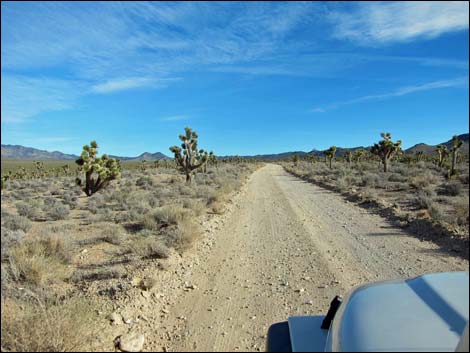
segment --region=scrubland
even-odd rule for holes
[[[390,169],[387,173],[383,172],[382,167],[379,161],[362,161],[349,163],[344,160],[335,161],[330,169],[328,165],[320,161],[313,162],[301,161],[296,163],[288,162],[283,163],[284,168],[291,173],[303,179],[341,193],[366,207],[372,207],[391,218],[401,225],[420,235],[440,241],[448,241],[452,238],[466,238],[468,245],[469,213],[469,167],[468,160],[458,164],[458,172],[456,176],[449,178],[447,169],[436,165],[433,161],[417,161],[410,163],[395,161],[391,163]]]
[[[167,261],[173,256],[181,256],[200,235],[203,219],[223,212],[226,204],[251,172],[259,166],[254,163],[222,163],[217,167],[209,167],[206,173],[197,172],[191,184],[184,183],[184,177],[174,168],[123,168],[120,178],[111,182],[108,187],[87,198],[72,176],[49,177],[9,181],[2,191],[1,202],[1,283],[2,287],[1,308],[1,325],[2,351],[56,351],[90,349],[95,324],[108,314],[117,288],[124,293],[131,287],[137,273],[144,268],[153,267],[159,271],[165,271]],[[158,274],[153,278],[145,278],[134,284],[144,288],[152,287],[158,280]]]

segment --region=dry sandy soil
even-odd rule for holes
[[[254,173],[238,195],[234,197],[225,214],[204,222],[207,234],[185,256],[169,266],[159,277],[160,283],[145,295],[137,296],[129,302],[117,304],[117,311],[127,316],[140,318],[136,323],[113,326],[113,335],[130,331],[145,334],[144,350],[189,351],[228,351],[239,350],[263,351],[265,347],[266,333],[272,323],[283,321],[290,315],[313,315],[325,313],[332,298],[337,294],[343,294],[352,287],[365,282],[413,276],[431,272],[468,270],[468,259],[442,252],[435,244],[417,239],[392,226],[384,219],[350,203],[337,194],[291,176],[279,165],[267,165]],[[109,335],[105,346],[95,348],[110,349]]]

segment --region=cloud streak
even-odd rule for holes
[[[38,114],[49,111],[59,111],[73,108],[80,91],[84,90],[80,82],[45,78],[34,78],[18,75],[10,75],[2,74],[1,79],[1,116],[2,122],[22,122]]]
[[[338,38],[350,40],[363,45],[379,45],[397,42],[404,42],[419,38],[434,38],[446,33],[468,29],[469,25],[469,3],[465,1],[405,1],[399,2],[361,2],[354,10],[342,11],[332,10],[327,17],[335,25],[334,36]]]
[[[323,107],[315,107],[309,111],[313,113],[321,113],[347,105],[371,101],[390,99],[390,98],[403,96],[414,93],[438,89],[463,87],[468,86],[468,77],[460,77],[452,79],[436,81],[423,84],[402,87],[394,91],[388,93],[368,95],[348,100],[333,103]]]
[[[168,122],[179,121],[188,120],[190,117],[186,115],[172,115],[174,116],[169,116],[160,118],[159,120],[164,122]]]
[[[111,93],[119,91],[147,87],[158,88],[162,88],[167,87],[169,83],[179,81],[182,79],[180,78],[163,78],[163,79],[143,77],[135,77],[133,78],[117,79],[94,85],[91,89],[91,92],[96,93]]]
[[[468,3],[372,3],[353,5],[350,11],[335,3],[326,5],[314,2],[269,3],[163,2],[3,2],[2,7],[2,89],[2,122],[22,122],[44,112],[71,109],[84,94],[104,95],[128,90],[165,88],[184,78],[188,72],[212,72],[259,76],[280,76],[328,78],[339,77],[352,68],[371,62],[408,63],[425,66],[468,70],[468,62],[441,58],[396,57],[329,51],[320,47],[323,34],[317,34],[319,27],[326,29],[328,35],[362,44],[380,44],[434,37],[445,33],[468,28]]]

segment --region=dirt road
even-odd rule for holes
[[[197,264],[185,275],[186,286],[194,285],[195,289],[183,292],[174,302],[163,326],[175,328],[165,348],[172,351],[204,351],[265,350],[265,335],[270,324],[284,320],[290,315],[320,314],[325,312],[334,295],[344,293],[355,285],[370,281],[417,275],[426,272],[454,270],[468,270],[468,261],[441,253],[435,244],[420,241],[393,227],[384,219],[346,201],[340,196],[291,176],[278,165],[267,165],[254,173],[222,225],[216,227],[210,241],[210,249],[198,257]]]

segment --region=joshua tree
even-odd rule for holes
[[[390,161],[395,155],[401,151],[401,146],[402,142],[399,139],[395,144],[391,139],[390,133],[381,133],[383,140],[379,141],[379,143],[375,143],[371,149],[371,153],[378,156],[381,160],[384,167],[384,172],[388,172],[388,166]]]
[[[364,149],[360,149],[356,151],[354,157],[356,161],[357,162],[361,161],[365,154],[365,150]]]
[[[193,171],[202,166],[207,161],[207,156],[204,152],[204,150],[197,150],[197,141],[198,137],[197,133],[187,126],[185,129],[185,135],[179,135],[179,137],[182,142],[181,147],[175,146],[170,147],[170,151],[174,153],[174,157],[177,164],[180,168],[186,175],[186,182],[189,183],[191,182],[192,176]],[[181,153],[183,150],[183,154]]]
[[[438,145],[436,149],[436,150],[438,154],[438,166],[442,168],[449,154],[449,152],[446,145]]]
[[[417,151],[415,154],[416,159],[418,162],[423,160],[424,154],[424,152],[422,151]]]
[[[329,167],[331,170],[332,166],[332,161],[334,160],[337,148],[335,147],[337,146],[331,146],[329,149],[324,152],[325,155],[329,162]]]
[[[346,155],[346,159],[349,165],[351,165],[352,161],[352,159],[353,155],[351,151],[347,151],[345,157]]]
[[[457,174],[456,168],[457,162],[457,157],[459,149],[463,146],[463,141],[459,141],[457,135],[454,135],[452,139],[452,147],[450,151],[452,157],[451,160],[451,165],[450,176],[453,176]]]
[[[141,160],[140,166],[140,170],[144,173],[146,171],[147,167],[147,162],[144,158],[144,160]]]
[[[294,165],[295,166],[297,166],[299,161],[299,156],[296,154],[294,154],[292,158]]]
[[[408,165],[411,165],[413,161],[412,155],[408,154],[404,154],[401,160],[402,161]]]
[[[94,193],[107,186],[111,180],[116,179],[120,174],[120,165],[116,159],[108,157],[105,153],[101,157],[97,157],[97,152],[98,146],[95,140],[88,145],[83,146],[83,150],[80,157],[76,161],[79,171],[85,173],[85,183],[83,190],[87,196],[91,196]],[[81,186],[83,181],[79,178],[77,178],[77,184]]]
[[[159,160],[155,160],[154,163],[154,168],[157,169],[158,169],[160,165],[160,161]]]
[[[63,172],[65,176],[68,176],[70,171],[70,168],[68,164],[64,165],[62,167]]]
[[[44,163],[40,161],[36,161],[35,160],[34,165],[36,169],[37,177],[42,177],[46,174],[45,173]]]
[[[216,167],[216,169],[218,164],[218,160],[217,158],[213,152],[214,151],[210,151],[208,159],[209,164],[217,166]]]

